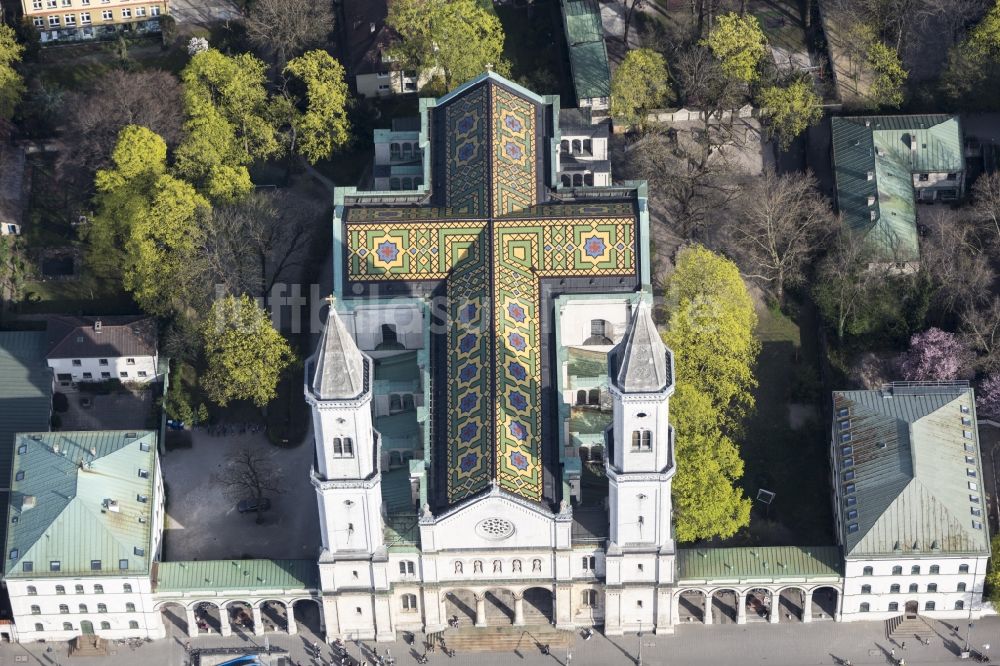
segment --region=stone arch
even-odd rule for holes
[[[565,187],[569,187],[572,185],[571,176],[567,174],[562,174],[560,177],[561,184]]]
[[[706,601],[709,597],[706,591],[696,588],[680,590],[676,595],[677,605],[678,609],[676,615],[678,623],[691,623],[698,622],[705,623],[705,619]]]
[[[290,605],[292,609],[292,615],[296,632],[300,626],[305,628],[316,636],[323,637],[325,630],[325,624],[323,614],[321,601],[313,597],[301,597],[290,600]]]
[[[442,602],[444,606],[444,614],[447,622],[457,618],[460,625],[470,626],[476,622],[478,601],[476,593],[466,588],[456,588],[442,592]]]
[[[583,174],[577,173],[572,175],[573,183],[573,187],[581,187],[583,184]]]
[[[799,622],[804,621],[803,609],[806,607],[807,597],[808,599],[806,590],[796,584],[778,589],[777,595],[778,604],[776,609],[780,617],[780,621]]]
[[[826,585],[816,587],[810,592],[811,600],[811,611],[813,620],[828,620],[837,619],[840,593],[835,587]]]
[[[484,593],[485,599],[485,608],[486,622],[491,626],[513,624],[515,619],[515,607],[516,601],[515,594],[507,588],[491,588]]]
[[[259,608],[262,625],[261,630],[264,632],[288,632],[288,617],[290,604],[282,599],[271,598],[259,600],[255,606]]]
[[[207,633],[222,633],[222,626],[223,608],[219,602],[201,600],[192,602],[191,607],[196,624],[198,634]],[[229,626],[228,621],[226,626]]]
[[[555,602],[553,590],[547,587],[533,586],[522,590],[520,595],[523,599],[523,615],[525,624],[555,624]]]
[[[719,588],[712,591],[711,600],[712,623],[720,624],[737,622],[738,612],[737,604],[743,595],[733,588]]]
[[[193,627],[188,627],[189,608],[176,601],[165,601],[154,605],[154,610],[160,611],[164,626],[172,624],[180,631],[191,636]]]
[[[768,588],[760,587],[750,589],[743,595],[745,615],[748,622],[768,621],[773,611],[773,603],[774,597],[773,592]]]
[[[256,628],[254,621],[254,603],[239,599],[235,599],[227,602],[225,605],[226,614],[225,619],[230,625],[233,630],[240,631],[247,633],[254,633]]]

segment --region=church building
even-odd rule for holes
[[[313,411],[317,465],[313,478],[319,500],[323,548],[319,565],[328,633],[388,640],[397,630],[441,630],[453,619],[483,627],[500,618],[506,624],[549,622],[560,628],[604,624],[608,633],[670,627],[675,554],[670,522],[670,483],[675,468],[668,402],[673,389],[673,363],[651,319],[646,185],[568,189],[557,179],[559,98],[539,96],[489,72],[437,100],[421,100],[421,147],[430,177],[415,190],[402,192],[337,191],[335,205],[335,297],[317,353],[307,364],[306,395]]]

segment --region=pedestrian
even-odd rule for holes
[[[892,648],[890,650],[890,655],[894,660],[896,655],[895,650],[896,649]]]
[[[901,649],[904,650],[906,649],[906,641],[902,641],[901,644]]]

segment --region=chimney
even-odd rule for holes
[[[104,508],[108,511],[118,513],[120,509],[117,501],[110,499],[104,499]]]
[[[867,174],[867,180],[870,181],[874,180],[874,171],[868,171]]]
[[[32,495],[25,495],[22,499],[21,511],[30,509],[36,507],[36,497]]]
[[[53,453],[58,454],[56,455],[60,454],[60,446],[57,442],[52,445],[52,449]]]
[[[102,324],[101,320],[95,320],[94,325],[94,332],[97,333],[101,333],[102,328]]]
[[[92,457],[96,457],[96,447],[92,447],[94,446],[90,447],[89,452]]]
[[[874,206],[876,199],[875,195],[869,195],[868,198],[868,205],[869,207]]]
[[[369,25],[369,30],[372,35],[376,32],[376,23],[372,21]]]
[[[870,214],[870,218],[873,222],[877,220],[878,215],[876,211],[871,209]]]

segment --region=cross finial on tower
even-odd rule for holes
[[[333,308],[336,302],[336,297],[332,292],[331,294],[324,298],[323,300],[325,300],[331,308]]]

